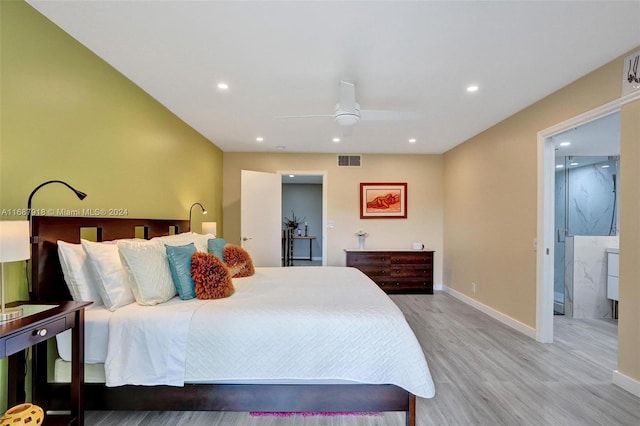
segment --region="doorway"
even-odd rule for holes
[[[607,250],[619,249],[618,220],[618,189],[620,141],[620,112],[615,112],[552,136],[548,138],[555,148],[555,176],[554,289],[553,296],[554,314],[586,319],[612,318],[614,302],[607,297]]]
[[[324,172],[293,171],[289,172],[280,172],[282,179],[282,225],[283,230],[282,259],[283,266],[317,266],[326,265],[326,249],[324,227],[326,215],[326,176]]]
[[[576,145],[573,152],[563,151],[559,154],[561,139],[560,134],[573,132],[590,123],[596,124],[598,119],[606,119],[617,122],[619,128],[619,108],[626,103],[627,99],[619,99],[538,133],[538,229],[536,241],[537,253],[537,283],[536,306],[536,339],[541,342],[548,343],[553,343],[554,295],[554,265],[556,254],[556,241],[566,236],[565,227],[560,227],[560,234],[556,225],[555,195],[556,173],[556,156],[564,157],[584,155],[603,155],[608,158],[611,151],[580,151]],[[596,138],[590,149],[604,148],[601,138]],[[619,148],[619,131],[616,139]],[[563,302],[566,311],[566,298]],[[617,216],[615,222],[617,227]]]

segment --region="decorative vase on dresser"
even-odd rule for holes
[[[357,238],[359,238],[359,250],[364,250],[365,246],[365,240],[366,236],[365,235],[361,235]]]
[[[433,251],[423,250],[365,250],[361,249],[355,250],[345,249],[346,255],[346,266],[355,267],[371,278],[385,293],[400,293],[433,294]]]

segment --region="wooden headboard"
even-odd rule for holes
[[[72,299],[64,281],[57,250],[57,241],[61,240],[71,243],[80,243],[81,229],[86,228],[95,229],[96,241],[106,241],[124,238],[149,238],[189,231],[189,220],[110,218],[34,216],[32,220],[32,237],[30,296],[31,301],[42,302],[54,302]]]

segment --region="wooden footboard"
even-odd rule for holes
[[[330,412],[359,411],[406,411],[406,425],[415,426],[415,396],[402,388],[392,385],[349,384],[287,385],[257,384],[227,384],[221,385],[189,384],[182,387],[160,386],[125,386],[109,388],[101,384],[84,384],[85,410],[96,410],[228,411],[287,412],[321,411]],[[31,275],[32,279],[31,300],[41,302],[50,302],[70,300],[70,295],[65,285],[57,253],[57,240],[63,240],[74,243],[80,243],[80,228],[96,228],[99,241],[135,237],[142,230],[145,238],[167,235],[172,231],[181,232],[188,229],[188,221],[178,220],[60,217],[42,217],[33,217],[33,234]],[[69,384],[48,383],[46,343],[34,346],[33,401],[47,410],[63,410],[69,408],[65,405],[69,394]]]
[[[351,411],[372,412],[401,411],[406,413],[406,425],[415,426],[415,396],[401,388],[393,385],[342,384],[302,385],[240,384],[209,385],[205,384],[188,384],[183,387],[161,386],[125,386],[109,388],[101,384],[85,384],[85,410],[136,410],[169,411],[220,411],[243,412],[344,412]],[[69,388],[68,384],[46,383],[44,392],[39,395],[38,404],[50,410],[63,410],[67,409]]]

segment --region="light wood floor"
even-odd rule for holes
[[[556,343],[541,344],[511,329],[444,293],[437,291],[435,295],[401,295],[391,296],[404,313],[424,349],[436,386],[436,396],[432,399],[419,399],[417,406],[417,424],[421,426],[432,425],[526,425],[539,426],[640,425],[640,399],[611,384],[612,372],[616,367],[617,329],[615,322],[604,320],[573,320],[558,316],[554,317]],[[124,425],[231,426],[404,426],[404,416],[398,413],[385,413],[380,416],[287,417],[253,417],[245,413],[185,412],[92,412],[86,414],[86,424],[106,426]]]

